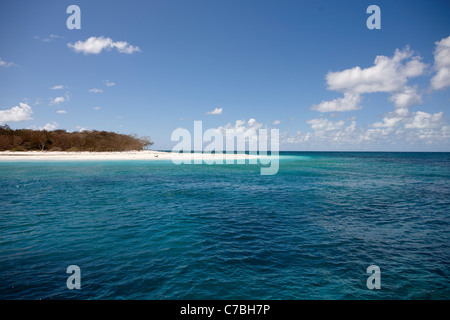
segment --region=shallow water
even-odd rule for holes
[[[279,173],[273,176],[260,176],[259,165],[175,165],[168,161],[0,162],[0,299],[399,299],[449,299],[450,229],[450,153],[282,153]],[[381,268],[381,290],[368,290],[366,268],[373,263]],[[81,269],[81,290],[69,290],[66,286],[68,265],[78,265]]]

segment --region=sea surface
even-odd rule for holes
[[[176,165],[169,161],[29,161],[0,163],[0,299],[450,299],[450,153],[369,153],[283,152],[280,157],[280,171],[274,176],[260,176],[260,165]],[[69,290],[66,285],[68,265],[78,265],[81,271],[81,289]],[[366,285],[369,265],[379,266],[381,273],[381,289],[369,290]]]

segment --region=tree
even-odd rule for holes
[[[51,131],[41,130],[21,129],[13,130],[6,125],[0,126],[0,150],[42,150],[60,150],[97,151],[118,151],[141,150],[150,147],[154,143],[147,137],[139,137],[135,135],[128,135],[112,132],[92,130],[94,131],[72,132],[68,132],[65,130],[59,130]]]

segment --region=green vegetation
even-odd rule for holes
[[[142,150],[154,144],[149,138],[145,137],[141,138],[136,136],[120,134],[112,132],[91,130],[93,131],[71,132],[64,130],[57,130],[51,131],[41,130],[21,129],[13,130],[7,124],[0,127],[0,151],[10,150],[13,151],[31,151],[35,150],[48,151],[93,151],[97,152],[102,151],[123,151]]]

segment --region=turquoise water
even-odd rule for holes
[[[168,161],[43,162],[0,162],[0,299],[449,299],[450,229],[450,153],[282,153],[279,174],[272,176],[260,176],[259,165],[175,165]],[[381,268],[381,290],[368,290],[366,269],[371,263]],[[68,290],[66,267],[77,264],[81,270],[81,290]]]

